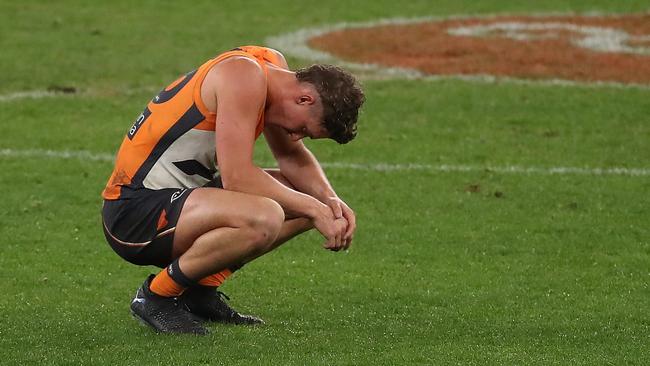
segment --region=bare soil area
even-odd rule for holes
[[[411,68],[429,74],[485,74],[533,79],[551,79],[555,78],[588,82],[597,81],[650,84],[650,14],[592,17],[568,16],[530,17],[512,16],[458,19],[399,25],[387,25],[336,31],[311,39],[309,43],[311,47],[324,50],[343,59],[356,62]],[[474,29],[478,27],[496,27],[490,31],[481,34],[453,35],[454,28]],[[525,29],[503,30],[513,23],[529,28]],[[609,42],[624,48],[611,51],[601,49],[609,47]]]

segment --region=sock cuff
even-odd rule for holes
[[[201,286],[216,287],[221,286],[226,279],[232,274],[232,271],[228,269],[225,269],[220,272],[206,277],[202,279],[198,282]]]
[[[194,286],[198,283],[190,279],[182,272],[180,268],[178,259],[175,259],[167,268],[167,273],[175,282],[184,287],[190,287]]]
[[[186,289],[170,277],[167,270],[163,268],[151,281],[149,285],[150,291],[160,296],[167,297],[175,297],[180,296],[184,291]]]

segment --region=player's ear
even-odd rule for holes
[[[315,102],[315,98],[311,95],[307,94],[302,94],[304,95],[300,95],[297,99],[297,103],[303,105],[310,105],[314,103]]]

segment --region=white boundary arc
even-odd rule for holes
[[[354,63],[341,60],[329,53],[311,48],[308,44],[309,39],[334,31],[351,28],[365,28],[374,26],[407,24],[458,19],[477,18],[491,19],[506,16],[523,16],[540,18],[551,16],[577,16],[592,17],[633,15],[624,13],[603,13],[599,12],[579,13],[570,13],[550,12],[548,13],[511,13],[489,14],[462,14],[446,16],[405,17],[387,18],[363,22],[344,22],[317,27],[300,29],[289,33],[268,37],[265,41],[268,46],[279,49],[287,55],[314,62],[338,64],[359,73],[362,78],[371,80],[392,79],[415,79],[424,81],[457,80],[470,82],[489,83],[503,82],[512,84],[527,85],[560,86],[570,87],[575,86],[592,88],[602,87],[650,90],[650,85],[609,82],[581,82],[559,79],[532,80],[507,77],[501,77],[485,74],[463,75],[427,75],[415,70],[371,64]],[[26,99],[39,99],[43,98],[81,96],[102,94],[98,91],[88,89],[74,94],[68,94],[45,90],[32,90],[12,92],[0,95],[0,103]],[[121,90],[125,95],[145,90],[158,90],[154,86]]]
[[[418,164],[414,163],[400,164],[378,163],[322,162],[322,166],[327,169],[358,170],[364,171],[385,172],[429,171],[434,172],[491,172],[505,174],[536,175],[577,175],[600,176],[619,176],[642,177],[650,176],[650,168],[611,167],[607,168],[579,167],[527,167],[514,165],[498,166],[487,166],[444,164]],[[35,158],[68,159],[112,163],[115,155],[106,153],[96,153],[84,150],[74,150],[20,149],[6,149],[0,149],[0,158]],[[273,165],[267,162],[263,165]]]
[[[477,14],[473,15],[467,14],[444,16],[431,16],[408,18],[402,17],[381,19],[363,22],[345,22],[310,28],[305,28],[295,31],[266,38],[266,43],[269,47],[276,48],[289,56],[318,63],[330,63],[340,65],[360,74],[362,78],[374,80],[391,79],[412,79],[428,81],[449,80],[459,80],[486,83],[505,82],[514,84],[531,85],[564,86],[597,87],[609,87],[625,89],[633,88],[638,89],[650,90],[650,85],[642,84],[599,81],[595,82],[583,82],[559,79],[532,80],[483,74],[461,75],[427,75],[417,70],[395,67],[387,67],[382,65],[367,63],[358,63],[342,60],[331,54],[324,51],[311,48],[307,42],[311,39],[335,31],[346,29],[356,29],[387,25],[399,25],[458,19],[494,19],[507,16],[518,16],[536,18],[542,18],[552,16],[575,16],[592,17],[638,15],[639,14],[613,14],[596,12],[582,13],[525,13]]]

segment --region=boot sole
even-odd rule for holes
[[[139,315],[132,310],[131,309],[131,314],[135,320],[136,319],[139,322],[141,326],[144,326],[150,328],[157,333],[163,333],[155,327],[155,326]]]
[[[139,322],[141,326],[143,326],[147,327],[151,329],[158,334],[182,334],[197,335],[202,336],[210,334],[209,330],[207,328],[203,328],[206,330],[202,333],[188,332],[187,333],[179,332],[165,332],[158,329],[151,323],[133,311],[131,311],[131,315]]]

